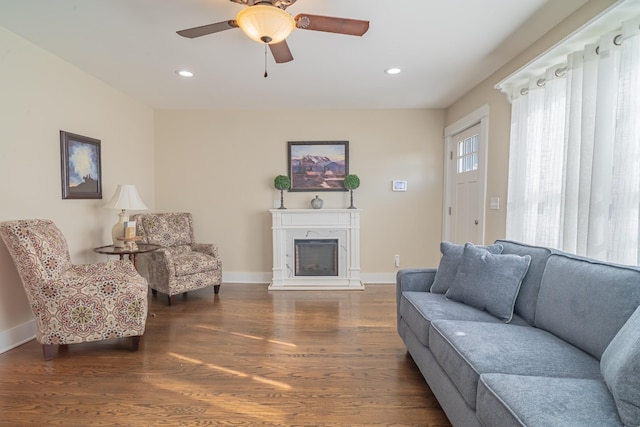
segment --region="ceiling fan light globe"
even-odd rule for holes
[[[247,36],[256,42],[263,43],[266,38],[270,38],[269,44],[279,43],[287,38],[291,33],[295,27],[295,21],[293,17],[285,11],[277,7],[270,5],[262,5],[258,4],[241,10],[238,14],[236,18],[238,25]]]

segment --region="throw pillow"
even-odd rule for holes
[[[445,294],[452,284],[462,259],[464,245],[449,243],[451,242],[441,242],[440,246],[440,250],[442,254],[441,260],[431,287],[429,292]],[[499,254],[503,251],[503,246],[498,244],[487,246],[474,246],[477,248],[483,249],[494,254]]]
[[[640,309],[638,307],[612,340],[602,355],[600,365],[602,374],[607,385],[613,396],[621,419],[625,426],[640,426],[640,389],[637,384],[640,373]]]
[[[529,255],[522,256],[511,254],[492,254],[485,250],[477,248],[470,244],[466,244],[463,251],[462,261],[452,284],[444,296],[448,298],[488,312],[506,323],[511,321],[517,295],[524,277],[528,270],[531,259]]]

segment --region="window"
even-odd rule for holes
[[[640,123],[637,119],[640,115],[640,17],[623,24],[622,30],[604,35],[598,42],[585,46],[584,50],[570,54],[565,62],[549,69],[545,74],[531,79],[526,87],[517,88],[512,104],[511,135],[507,213],[507,238],[538,245],[550,246],[574,253],[626,264],[640,264]]]
[[[457,145],[457,173],[463,173],[473,171],[478,169],[478,133],[472,136],[458,142]]]

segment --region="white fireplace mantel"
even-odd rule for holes
[[[360,277],[360,209],[272,209],[273,257],[273,278],[268,290],[364,290]],[[338,241],[338,276],[296,276],[295,267],[295,241],[300,239],[332,239]]]

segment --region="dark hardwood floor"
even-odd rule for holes
[[[220,425],[247,426],[451,426],[395,331],[395,287],[391,285],[368,285],[365,291],[267,291],[266,285],[227,284],[216,297],[211,288],[176,297],[169,308],[164,295],[151,297],[147,328],[138,352],[130,352],[130,341],[125,339],[69,346],[50,361],[43,361],[41,347],[35,340],[0,355],[0,426],[197,426]]]

